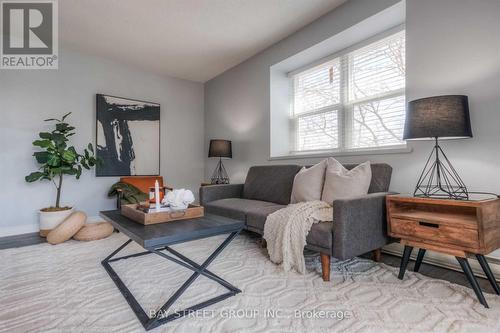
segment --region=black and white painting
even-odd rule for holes
[[[96,168],[96,176],[102,176],[159,175],[160,161],[160,104],[98,94],[96,98],[97,121],[96,138],[96,153],[103,163]]]

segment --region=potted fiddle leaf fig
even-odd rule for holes
[[[45,122],[52,122],[55,128],[50,132],[39,132],[39,139],[33,141],[33,145],[41,149],[33,154],[33,155],[40,167],[38,171],[33,172],[24,178],[27,182],[44,181],[52,182],[56,189],[55,205],[53,206],[40,209],[39,214],[40,235],[45,237],[50,230],[54,228],[73,212],[73,208],[68,206],[61,206],[61,193],[64,176],[73,176],[79,179],[83,169],[89,170],[99,162],[95,156],[93,146],[89,143],[86,149],[83,150],[83,154],[78,153],[74,146],[70,145],[69,140],[71,136],[75,134],[74,129],[76,128],[64,121],[72,112],[66,114],[60,119],[46,119]]]

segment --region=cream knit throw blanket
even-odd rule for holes
[[[267,243],[267,248],[271,261],[277,264],[282,264],[283,270],[288,271],[293,268],[302,274],[305,272],[305,264],[303,250],[306,244],[306,237],[313,224],[322,221],[333,221],[333,208],[325,202],[321,201],[311,201],[292,204],[269,215],[266,220],[264,227],[264,238]]]

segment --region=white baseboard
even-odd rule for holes
[[[437,266],[462,272],[462,270],[454,256],[442,254],[432,251],[427,251],[425,256],[423,262]],[[383,252],[401,257],[404,248],[401,244],[397,243],[393,243],[388,245],[383,248]],[[500,282],[500,262],[499,258],[486,256],[488,262],[498,282]],[[475,258],[469,258],[470,264],[475,275],[481,277],[485,277],[484,273],[478,262]],[[414,261],[418,252],[414,248],[414,250],[411,257]]]
[[[38,232],[39,228],[38,224],[32,224],[28,225],[24,225],[7,227],[1,227],[0,230],[0,237],[12,236],[17,235],[29,233]]]

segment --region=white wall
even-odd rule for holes
[[[291,82],[290,74],[316,66],[351,50],[357,49],[398,32],[404,28],[405,16],[405,2],[400,2],[356,24],[313,46],[271,66],[269,70],[270,90],[270,158],[277,158],[290,157],[290,149],[295,146],[295,134],[292,129],[293,125],[290,119],[291,99],[293,92],[293,86]]]
[[[444,141],[441,145],[470,190],[500,193],[500,29],[500,0],[483,0],[479,1],[463,0],[407,0],[406,31],[407,71],[406,96],[408,100],[434,95],[451,94],[468,94],[473,134],[473,139]],[[413,144],[415,151],[406,158],[398,156],[394,163],[394,188],[400,191],[412,189],[417,175],[431,147],[429,142],[419,142]],[[500,259],[500,250],[493,252],[492,257]]]
[[[467,94],[469,98],[474,138],[469,140],[443,141],[442,146],[471,190],[495,191],[500,193],[500,156],[499,152],[500,96],[499,92],[500,82],[500,0],[406,0],[407,63],[407,100],[428,96],[444,94]],[[205,88],[205,120],[206,140],[216,137],[233,140],[233,159],[226,162],[227,169],[234,182],[242,181],[250,165],[273,163],[312,163],[318,159],[269,161],[269,108],[270,102],[269,67],[328,38],[397,2],[381,0],[352,0],[268,49],[206,83]],[[411,191],[432,147],[430,142],[410,142],[413,152],[400,154],[340,157],[340,161],[351,162],[371,161],[390,163],[394,169],[391,190],[403,192]],[[212,171],[215,161],[207,159],[206,176]]]
[[[243,181],[250,166],[259,164],[276,163],[298,163],[309,164],[316,159],[302,160],[269,161],[270,143],[270,67],[290,57],[332,37],[387,8],[397,3],[399,0],[351,0],[288,37],[244,62],[209,81],[205,85],[205,118],[206,148],[209,139],[216,138],[229,139],[233,141],[233,159],[224,162],[232,182],[239,182]],[[215,159],[207,159],[205,174],[208,178],[216,164]]]
[[[428,96],[444,94],[463,94],[469,96],[473,139],[442,142],[442,146],[467,185],[473,190],[493,191],[500,194],[500,79],[500,0],[483,0],[479,1],[463,0],[407,0],[407,87],[406,92],[408,100]],[[428,141],[415,146],[415,152],[406,159],[397,160],[395,177],[395,186],[404,189],[408,179],[414,180],[416,171],[422,167],[423,160],[431,147]]]
[[[43,121],[47,118],[58,117],[69,111],[73,112],[68,120],[78,128],[72,142],[78,150],[91,141],[95,146],[95,93],[101,93],[161,103],[161,172],[167,183],[176,187],[185,187],[197,192],[204,171],[203,84],[155,75],[107,60],[62,49],[60,53],[59,70],[0,70],[0,185],[0,235],[17,234],[37,230],[37,209],[55,204],[55,190],[51,183],[26,183],[23,177],[38,168],[31,154],[35,151],[31,144],[39,132],[47,128]],[[115,201],[107,198],[106,194],[111,184],[117,181],[117,177],[96,178],[94,170],[84,173],[79,181],[69,177],[65,178],[62,194],[62,203],[84,210],[89,216],[96,216],[100,210],[113,209]]]
[[[442,146],[467,185],[470,190],[500,192],[500,0],[406,0],[407,68],[407,100],[440,94],[464,94],[469,96],[471,118],[474,135],[473,139],[442,142]],[[350,0],[342,6],[257,55],[206,83],[205,88],[205,120],[206,140],[216,137],[233,140],[233,159],[225,163],[233,182],[242,182],[248,169],[251,165],[274,163],[289,163],[310,164],[320,159],[311,159],[269,161],[270,131],[269,108],[270,102],[269,67],[328,38],[397,2],[381,0]],[[339,157],[343,162],[361,162],[367,160],[388,163],[394,167],[391,189],[400,192],[411,192],[432,146],[431,142],[410,142],[413,152],[400,154]],[[207,160],[205,174],[209,176],[215,161]]]

